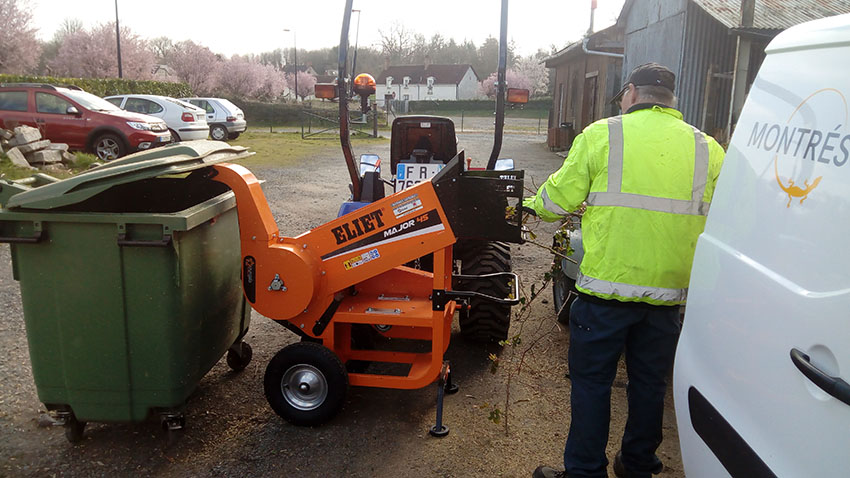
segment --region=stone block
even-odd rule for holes
[[[51,143],[44,149],[52,150],[67,151],[69,150],[69,146],[67,144],[63,143]]]
[[[61,152],[62,156],[62,162],[68,164],[76,164],[77,160],[77,156],[75,154],[67,152],[68,151],[63,151]]]
[[[46,148],[51,144],[49,140],[42,140],[17,146],[21,152],[21,153],[26,154],[32,153],[36,151],[42,150]]]
[[[13,147],[5,153],[11,161],[13,165],[24,168],[35,169],[31,167],[29,163],[22,153],[18,149]]]
[[[26,156],[30,164],[47,164],[58,163],[62,161],[62,152],[53,150],[38,150]]]
[[[11,139],[14,135],[15,134],[11,131],[4,129],[0,128],[0,139],[7,140]]]
[[[38,129],[27,126],[19,126],[14,129],[14,138],[10,139],[10,145],[17,146],[30,143],[41,140],[42,136]]]

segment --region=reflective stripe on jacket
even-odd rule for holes
[[[577,288],[582,292],[602,298],[665,305],[685,303],[691,265],[697,238],[702,231],[725,153],[716,141],[684,122],[681,113],[674,109],[654,105],[619,116],[605,119],[592,123],[577,137],[563,166],[548,178],[535,197],[526,199],[524,205],[532,207],[543,220],[554,221],[586,202],[587,209],[582,219],[582,237],[585,253],[577,280]]]

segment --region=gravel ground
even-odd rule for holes
[[[551,293],[548,289],[530,306],[527,319],[513,321],[511,333],[522,333],[523,344],[513,352],[464,342],[455,332],[446,356],[452,362],[454,379],[461,387],[459,394],[446,397],[444,421],[452,431],[444,440],[430,437],[427,432],[435,418],[436,386],[410,391],[352,388],[342,413],[319,428],[294,427],[273,414],[263,395],[262,378],[266,364],[281,347],[296,340],[292,333],[255,313],[246,339],[254,348],[254,360],[242,373],[232,373],[222,361],[206,375],[186,406],[187,428],[175,445],[167,446],[157,420],[134,424],[89,424],[81,444],[69,445],[60,429],[51,426],[37,397],[31,373],[18,285],[12,278],[9,247],[0,246],[0,304],[4,313],[0,325],[0,425],[0,476],[154,476],[173,477],[202,476],[337,476],[380,477],[401,475],[419,477],[492,476],[525,477],[540,463],[559,464],[569,421],[569,380],[565,377],[568,334],[554,322]],[[265,181],[264,190],[282,233],[293,236],[334,218],[339,205],[347,196],[346,174],[337,145],[328,143],[326,150],[286,168],[252,167],[254,174]],[[537,185],[563,161],[545,148],[545,137],[534,134],[505,134],[501,157],[513,157],[526,173],[526,185]],[[520,274],[525,288],[541,281],[551,259],[545,250],[528,244],[512,247],[514,270]],[[664,442],[658,454],[667,465],[662,478],[683,477],[671,398],[669,393]],[[625,416],[625,379],[622,369],[615,384],[609,457],[617,450]],[[493,136],[483,133],[459,134],[459,142],[478,163],[489,157]],[[504,411],[509,378],[509,431],[487,419],[494,406]],[[490,373],[489,353],[499,354],[503,364],[494,375]],[[551,224],[537,228],[539,242],[546,243]],[[389,143],[375,148],[382,158],[389,158]],[[517,355],[526,351],[521,372],[517,373]]]

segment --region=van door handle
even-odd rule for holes
[[[792,348],[790,352],[791,359],[795,366],[809,379],[816,385],[830,395],[848,405],[850,405],[850,384],[839,377],[833,377],[827,374],[812,364],[809,356],[796,348]]]

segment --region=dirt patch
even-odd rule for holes
[[[12,276],[8,245],[0,248],[0,306],[4,312],[0,327],[0,377],[0,476],[272,476],[341,476],[378,477],[402,475],[420,477],[489,476],[526,477],[539,463],[560,466],[569,420],[569,381],[566,377],[568,334],[555,323],[550,289],[532,304],[527,320],[513,323],[511,335],[521,331],[524,344],[537,343],[527,356],[521,373],[513,377],[509,405],[509,431],[488,419],[495,406],[504,411],[508,365],[491,374],[488,354],[497,353],[507,362],[511,351],[467,343],[454,333],[446,356],[452,363],[454,380],[461,386],[459,394],[446,397],[444,420],[451,430],[446,439],[434,439],[426,432],[435,420],[436,386],[410,391],[351,388],[344,410],[328,424],[315,428],[294,427],[273,414],[263,395],[262,379],[266,364],[281,347],[296,340],[294,335],[279,325],[255,314],[246,340],[254,347],[254,360],[242,373],[232,373],[221,360],[204,378],[186,406],[187,428],[178,442],[167,449],[157,420],[136,424],[90,424],[80,445],[68,444],[61,430],[46,425],[32,379],[18,287]],[[333,151],[288,163],[286,167],[267,165],[251,168],[265,182],[264,190],[282,233],[293,236],[334,218],[340,203],[348,197],[347,176],[339,151]],[[506,134],[501,157],[512,157],[527,174],[527,184],[540,184],[563,160],[546,149],[543,136]],[[512,247],[514,269],[521,275],[524,287],[540,283],[551,259],[546,251],[529,244]],[[668,393],[664,441],[658,453],[667,466],[661,477],[683,478],[671,397]],[[609,458],[616,452],[625,421],[625,374],[621,369],[614,390]],[[485,161],[492,147],[491,134],[460,134],[459,142],[476,161]],[[373,148],[384,158],[389,158],[388,143]],[[551,229],[545,226],[538,230],[541,243]]]

